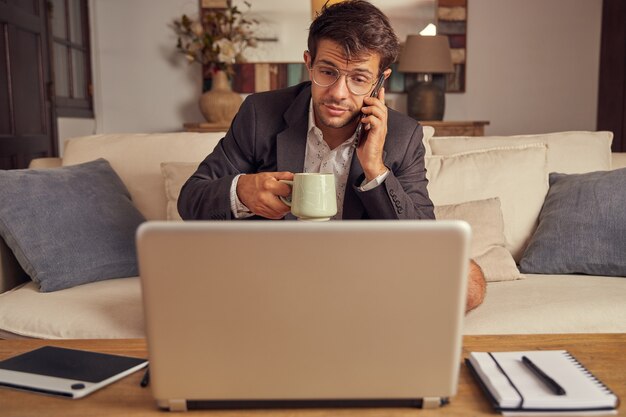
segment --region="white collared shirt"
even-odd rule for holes
[[[333,173],[335,177],[337,204],[337,213],[332,219],[342,219],[343,204],[351,162],[354,152],[353,144],[355,140],[355,134],[335,148],[331,150],[328,144],[324,141],[322,131],[316,126],[315,121],[312,100],[309,109],[309,119],[307,137],[307,142],[304,166],[304,172],[315,173]]]
[[[322,131],[316,126],[313,109],[312,99],[309,106],[309,117],[307,135],[307,141],[303,172],[334,173],[337,190],[337,213],[332,220],[342,219],[343,205],[349,172],[354,152],[353,144],[355,139],[355,134],[331,151],[329,145],[324,141]],[[253,215],[250,211],[239,199],[236,192],[237,183],[240,176],[246,174],[240,174],[234,178],[230,189],[231,209],[235,218],[245,218]],[[359,188],[359,191],[368,191],[382,184],[388,175],[388,170],[368,183],[365,179]]]

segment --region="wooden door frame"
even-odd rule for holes
[[[52,94],[52,75],[51,71],[48,9],[46,0],[37,0],[33,3],[38,9],[38,18],[21,11],[18,7],[0,1],[0,14],[7,17],[2,21],[8,22],[3,26],[4,36],[5,57],[7,74],[8,106],[10,125],[10,130],[6,136],[10,139],[23,137],[24,141],[14,140],[6,145],[9,150],[17,159],[10,164],[17,168],[25,168],[32,157],[45,156],[58,156],[58,137],[54,98]],[[11,40],[18,30],[28,31],[38,36],[39,49],[38,64],[38,72],[39,96],[42,103],[42,127],[49,146],[44,155],[29,153],[29,144],[26,138],[34,136],[30,134],[20,134],[16,127],[17,118],[14,97],[20,92],[14,91],[16,87],[13,78],[16,70],[11,61]],[[36,26],[33,22],[39,22]]]
[[[626,2],[622,0],[603,0],[602,21],[602,36],[601,43],[598,100],[597,129],[612,131],[614,135],[612,147],[612,152],[626,152],[626,24]]]

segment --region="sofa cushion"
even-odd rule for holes
[[[0,171],[0,234],[11,249],[22,267],[44,292],[54,291],[93,281],[137,275],[137,266],[135,244],[135,231],[144,218],[133,205],[127,190],[106,160],[100,159],[91,162],[70,167],[50,169]]]
[[[614,152],[612,154],[611,169],[615,169],[626,168],[626,152]]]
[[[546,146],[541,143],[512,147],[508,147],[449,155],[434,155],[426,158],[427,176],[429,180],[428,190],[434,205],[446,205],[496,197],[500,199],[504,221],[504,232],[508,248],[516,262],[520,259],[524,249],[534,230],[548,187],[546,167]]]
[[[113,338],[145,338],[140,282],[138,277],[130,277],[87,284],[52,293],[40,293],[35,284],[31,282],[0,295],[0,330],[3,334],[48,339],[90,339]]]
[[[458,204],[441,206],[435,206],[435,215],[438,220],[463,220],[469,223],[472,229],[472,236],[470,250],[470,256],[480,267],[486,280],[491,282],[496,281],[513,280],[522,278],[511,255],[505,247],[505,239],[503,231],[504,225],[499,197],[483,200],[475,201]]]
[[[177,203],[182,187],[185,183],[197,169],[199,164],[198,163],[180,162],[163,162],[161,165],[161,169],[164,180],[167,200],[167,220],[182,220],[178,212]]]
[[[611,144],[613,137],[613,133],[604,131],[596,132],[579,132],[563,132],[543,134],[512,136],[468,137],[434,137],[428,142],[433,155],[446,155],[475,150],[495,148],[505,146],[512,146],[535,143],[542,143],[548,146],[547,165],[548,172],[573,173],[581,173],[611,169]]]
[[[540,215],[538,227],[520,263],[521,271],[529,273],[560,274],[577,273],[626,277],[626,168],[616,170],[571,175],[550,173],[550,188]]]
[[[71,139],[67,143],[64,150],[63,165],[72,165],[100,158],[107,159],[120,177],[128,189],[136,207],[149,220],[165,220],[167,202],[160,163],[167,161],[200,162],[209,154],[225,133],[198,133],[182,132],[163,134],[115,134],[95,135]]]
[[[465,317],[463,334],[530,334],[571,333],[626,333],[626,281],[620,278],[609,277],[568,275],[525,275],[523,280],[489,283],[484,303]]]

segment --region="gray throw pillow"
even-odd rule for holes
[[[102,159],[82,164],[59,168],[0,171],[0,235],[11,249],[22,267],[44,292],[54,291],[82,284],[107,279],[138,275],[135,244],[135,233],[137,228],[145,219],[132,204],[128,190],[107,161]]]
[[[539,224],[520,262],[520,271],[525,273],[562,274],[578,273],[582,274],[612,276],[626,276],[626,169],[570,175],[551,173],[549,178],[550,188],[539,217]]]

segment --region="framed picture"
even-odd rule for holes
[[[438,34],[448,36],[454,68],[456,72],[446,75],[446,86],[445,91],[451,93],[458,93],[465,92],[467,51],[467,20],[468,0],[439,0],[437,14],[438,22],[437,26],[438,30]]]

